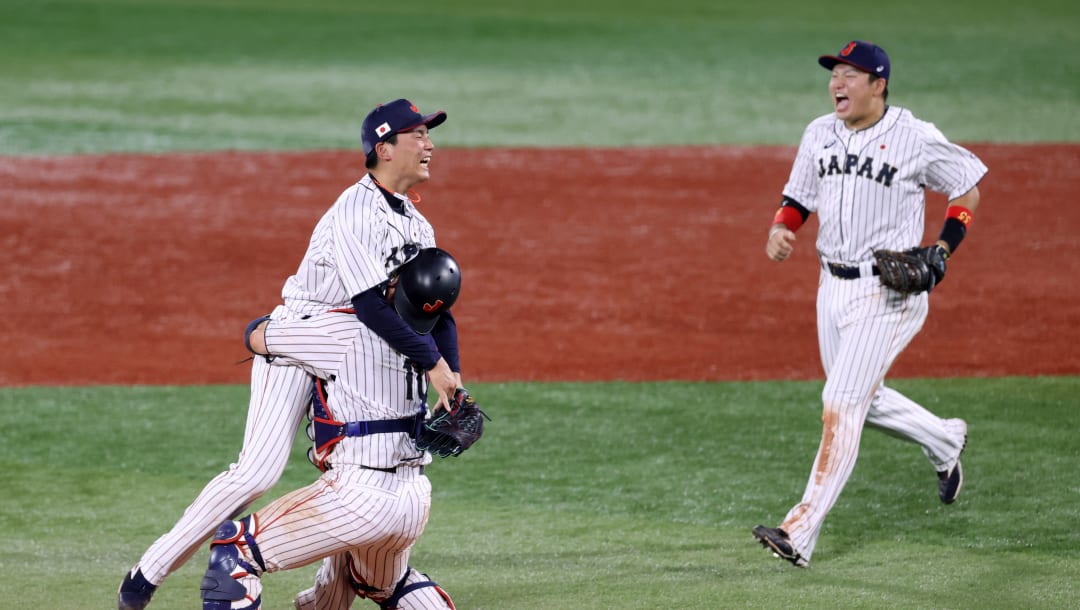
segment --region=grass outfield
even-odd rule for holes
[[[958,380],[899,380],[894,386],[942,415],[964,417],[971,423],[964,494],[952,507],[939,504],[933,472],[917,448],[872,431],[865,435],[859,465],[828,521],[810,569],[798,570],[768,556],[749,535],[756,523],[775,524],[800,495],[819,439],[819,383],[490,384],[473,388],[494,419],[481,443],[462,457],[438,462],[429,471],[435,490],[433,514],[412,561],[446,586],[462,609],[722,607],[1060,608],[1080,605],[1077,465],[1080,378],[1007,378]],[[244,386],[0,389],[0,469],[4,501],[0,505],[0,605],[6,607],[96,609],[110,607],[121,573],[173,522],[206,481],[226,466],[240,446],[247,387]],[[162,588],[152,608],[164,610],[196,607],[205,549]],[[314,566],[265,576],[267,608],[290,608],[291,594],[311,581]],[[298,441],[290,467],[272,497],[315,478]]]
[[[444,107],[452,118],[439,132],[439,146],[604,146],[748,143],[795,145],[809,119],[832,110],[826,95],[827,75],[814,61],[854,37],[874,40],[889,50],[893,60],[891,100],[936,123],[954,142],[1080,141],[1080,10],[1068,1],[929,0],[846,8],[799,0],[736,3],[708,0],[507,2],[503,0],[414,0],[406,3],[369,0],[228,0],[14,0],[0,5],[0,155],[179,150],[357,148],[359,123],[370,106],[396,96],[408,96],[425,108]]]

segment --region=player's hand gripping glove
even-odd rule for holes
[[[928,247],[918,247],[903,251],[887,250],[876,250],[874,255],[882,284],[904,294],[915,294],[925,291],[930,291],[943,280],[946,270],[947,251],[941,246],[936,244]]]
[[[417,448],[444,457],[457,456],[474,444],[482,436],[484,418],[491,420],[481,409],[465,389],[458,388],[450,401],[449,409],[441,411],[424,423],[416,440]]]

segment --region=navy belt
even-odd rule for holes
[[[841,279],[858,279],[863,276],[858,266],[850,266],[833,263],[826,263],[827,268],[832,275]],[[881,274],[878,268],[875,264],[872,268],[871,273],[874,277]]]
[[[404,464],[396,467],[381,468],[379,467],[373,467],[361,465],[360,468],[363,469],[378,471],[388,473],[396,473],[399,469],[410,468],[419,468],[418,474],[424,474],[425,469],[424,466],[418,466],[420,467]]]
[[[346,422],[340,426],[340,435],[348,437],[358,437],[377,434],[403,432],[412,434],[415,430],[417,421],[417,417],[410,417],[393,420],[379,420]]]

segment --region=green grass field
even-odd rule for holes
[[[693,0],[648,3],[610,0],[526,2],[487,0],[389,2],[368,0],[1,0],[0,10],[0,155],[247,149],[358,148],[358,124],[372,104],[403,95],[452,117],[439,131],[438,146],[603,146],[795,144],[809,119],[829,111],[825,75],[814,59],[857,36],[881,43],[893,57],[892,97],[960,142],[1080,142],[1080,9],[1066,0],[915,2],[843,7],[793,0],[740,3]],[[462,610],[534,608],[1078,608],[1080,489],[1077,479],[1080,378],[1000,379],[898,380],[893,384],[934,411],[971,422],[965,493],[955,506],[940,505],[933,472],[917,448],[868,431],[853,477],[827,522],[810,570],[798,570],[768,557],[749,535],[754,524],[776,524],[801,493],[820,437],[819,383],[498,384],[472,387],[495,419],[475,450],[430,468],[436,499],[429,527],[416,549],[415,562],[451,591]],[[120,576],[239,450],[248,389],[231,387],[1,388],[0,398],[0,608],[111,608]],[[196,608],[205,550],[167,582],[152,609]],[[293,592],[310,584],[314,567],[266,576],[267,609],[287,608]],[[314,478],[299,441],[286,475],[269,498]]]
[[[1080,604],[1077,464],[1080,380],[1072,378],[1007,378],[960,380],[902,380],[893,385],[938,412],[971,421],[964,493],[951,507],[938,502],[934,472],[917,447],[868,430],[854,475],[829,518],[810,569],[798,570],[767,555],[749,535],[754,524],[777,522],[801,494],[820,435],[819,383],[496,384],[474,388],[494,419],[481,442],[461,457],[438,461],[428,471],[435,487],[433,514],[412,562],[436,577],[465,609],[725,607],[1064,608]],[[0,598],[20,608],[109,608],[122,572],[174,521],[206,481],[226,467],[239,449],[247,393],[245,387],[12,388],[0,393],[0,463],[5,497],[0,512]],[[206,550],[169,579],[152,606],[164,610],[196,607]],[[267,609],[290,607],[291,595],[311,582],[314,566],[265,576]],[[307,483],[316,475],[298,444],[286,475],[269,497]]]
[[[452,119],[439,132],[441,146],[605,146],[740,143],[795,144],[809,119],[832,110],[826,95],[827,73],[816,65],[817,55],[836,52],[850,38],[872,39],[888,49],[893,60],[892,100],[935,122],[955,141],[1023,142],[1080,140],[1080,9],[1066,0],[1036,0],[1022,5],[1001,0],[917,1],[849,8],[800,0],[729,3],[708,0],[507,2],[491,0],[387,2],[368,0],[235,0],[220,2],[184,0],[5,0],[0,13],[0,153],[254,149],[356,148],[358,125],[369,107],[392,96],[406,96],[423,106],[445,108]]]

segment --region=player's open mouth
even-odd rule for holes
[[[429,158],[424,158],[420,160],[420,164],[421,166],[426,168],[429,166],[431,159]]]
[[[842,112],[848,109],[850,105],[850,100],[844,95],[838,93],[834,95],[834,105],[837,112]]]

